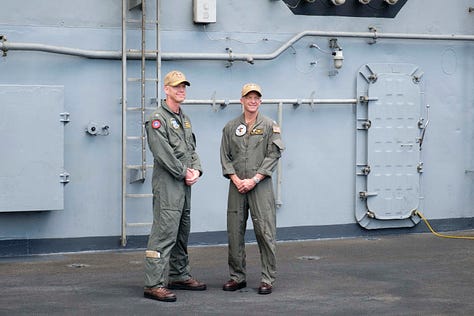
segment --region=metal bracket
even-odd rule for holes
[[[314,106],[314,101],[315,91],[312,91],[311,95],[310,96],[310,100],[311,100],[309,104],[310,107],[312,111],[314,111],[313,104]]]
[[[367,43],[370,45],[376,44],[378,38],[377,34],[377,30],[376,27],[372,26],[369,26],[368,28],[370,32],[374,32],[373,33],[372,41]]]
[[[8,49],[3,46],[5,45],[2,45],[2,56],[5,57],[7,56],[7,51]],[[3,43],[7,41],[7,40],[6,36],[2,35],[0,35],[0,42]]]
[[[159,106],[160,104],[157,100],[157,98],[155,97],[151,98],[150,99],[150,105],[154,105]]]
[[[420,117],[417,123],[418,128],[420,129],[424,129],[425,127],[425,122],[424,118]]]
[[[295,109],[299,107],[302,103],[301,99],[297,99],[295,103],[294,102],[293,106]]]
[[[216,91],[214,91],[211,98],[212,102],[211,107],[214,112],[217,112],[218,109],[216,105]]]
[[[369,120],[365,120],[367,121],[362,122],[362,129],[367,130],[371,127],[371,121]]]
[[[229,68],[233,66],[233,63],[234,59],[232,53],[232,48],[228,47],[227,46],[226,51],[227,51],[229,55],[228,64],[227,63],[226,68]]]
[[[359,97],[359,101],[363,103],[368,103],[370,101],[377,101],[378,99],[378,97],[361,96],[360,96]]]
[[[363,176],[367,176],[371,171],[371,169],[369,165],[368,165],[366,166],[365,166],[360,169],[361,173],[357,173],[357,175]]]
[[[371,121],[369,119],[365,118],[357,118],[357,130],[364,130],[366,131],[370,129],[371,125]]]
[[[419,162],[417,166],[417,172],[419,173],[423,173],[423,162]]]
[[[366,211],[368,212],[366,213],[369,218],[374,219],[376,217],[374,212],[373,212],[369,210],[370,211]]]
[[[223,103],[220,104],[221,109],[223,109],[227,107],[230,103],[229,99],[225,99]]]
[[[374,73],[374,74],[369,75],[367,79],[368,79],[370,83],[375,83],[377,80],[378,79],[377,74]]]
[[[91,121],[92,122],[89,122],[85,130],[86,132],[87,133],[92,136],[108,136],[110,133],[109,128],[110,130],[110,126],[106,124],[101,124],[99,127],[99,124]]]
[[[60,173],[60,183],[61,183],[65,184],[70,182],[70,178],[69,180],[70,174],[68,172],[64,171],[63,173]]]
[[[429,118],[429,110],[430,106],[428,103],[426,106],[427,117],[426,121],[422,118],[419,119],[418,124],[419,129],[421,129],[421,135],[418,140],[420,150],[421,150],[425,135],[427,128],[428,125],[430,121]]]
[[[334,49],[341,49],[341,48],[338,44],[338,42],[336,38],[332,38],[330,39],[329,40],[329,48]]]
[[[60,116],[60,121],[64,123],[65,124],[69,122],[70,122],[70,113],[66,112],[63,112],[59,114]]]
[[[378,194],[378,192],[370,192],[363,191],[359,192],[359,197],[362,199],[366,199],[371,196],[377,196]]]
[[[418,68],[415,68],[411,74],[410,75],[412,76],[412,80],[414,84],[419,84],[421,81],[424,74],[425,73]]]
[[[361,71],[359,71],[359,74],[368,82],[366,83],[372,84],[376,82],[378,78],[376,72],[373,70],[371,68],[368,64],[367,66],[366,64],[365,69],[361,69]]]

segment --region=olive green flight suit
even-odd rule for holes
[[[271,176],[281,156],[281,152],[284,148],[280,133],[280,129],[274,121],[258,113],[255,124],[249,129],[245,123],[244,114],[231,121],[224,127],[220,153],[223,175],[228,178],[230,174],[235,174],[241,179],[250,179],[258,173],[267,176],[252,190],[243,194],[239,193],[234,183],[230,181],[228,196],[227,223],[228,239],[228,262],[231,279],[240,282],[246,281],[246,258],[244,238],[248,216],[250,212],[261,257],[262,275],[262,282],[274,284],[276,271],[276,209]]]
[[[187,168],[192,168],[198,170],[202,173],[200,160],[195,150],[196,144],[189,117],[181,110],[179,114],[173,113],[163,100],[161,105],[150,117],[145,124],[149,147],[154,157],[154,167],[152,180],[153,198],[153,222],[148,242],[145,261],[145,287],[160,287],[167,286],[168,282],[188,280],[191,276],[189,265],[187,246],[190,228],[191,187],[185,184],[185,179]]]

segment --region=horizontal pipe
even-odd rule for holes
[[[474,35],[460,35],[450,34],[446,35],[434,34],[413,34],[393,33],[363,32],[340,32],[318,31],[303,31],[294,36],[272,53],[266,54],[235,54],[231,52],[227,53],[161,53],[161,60],[214,60],[237,61],[244,61],[252,63],[256,60],[269,60],[274,59],[302,38],[308,36],[367,38],[375,40],[382,39],[399,39],[422,40],[461,41],[474,41]],[[37,51],[62,54],[95,59],[122,59],[122,51],[87,50],[41,44],[29,43],[12,43],[4,40],[0,42],[0,49],[5,53],[11,50]],[[127,52],[127,59],[141,59],[141,54],[136,52]],[[145,54],[147,59],[156,59],[157,51],[149,51]]]
[[[280,104],[278,103],[295,105],[304,104],[355,104],[359,101],[356,99],[262,99],[262,104]],[[236,100],[231,100],[217,99],[215,100],[210,99],[206,100],[186,100],[181,104],[197,105],[206,104],[204,105],[213,104],[222,105],[237,104],[241,104],[240,100],[234,99]]]

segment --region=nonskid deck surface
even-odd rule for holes
[[[427,233],[383,237],[285,242],[278,243],[278,277],[272,295],[257,295],[259,280],[259,264],[258,247],[254,244],[247,244],[248,287],[234,292],[222,292],[222,285],[228,278],[226,246],[193,247],[189,249],[193,276],[207,283],[208,291],[175,291],[178,300],[172,304],[143,298],[143,265],[144,251],[102,252],[48,255],[44,256],[0,259],[0,315],[234,315],[474,315],[474,302],[471,297],[474,292],[474,240],[446,239]],[[474,235],[474,231],[453,232],[452,235]]]

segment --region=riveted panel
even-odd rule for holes
[[[372,212],[378,219],[401,219],[410,217],[413,210],[417,209],[419,200],[419,175],[417,171],[417,166],[420,160],[420,153],[418,143],[419,133],[417,122],[420,115],[420,92],[419,85],[414,85],[411,77],[404,74],[393,73],[389,74],[381,74],[376,82],[369,86],[369,98],[377,96],[378,100],[370,103],[368,109],[368,117],[372,124],[368,132],[368,163],[372,170],[367,176],[367,192],[376,192],[377,195],[367,199],[368,210]]]

